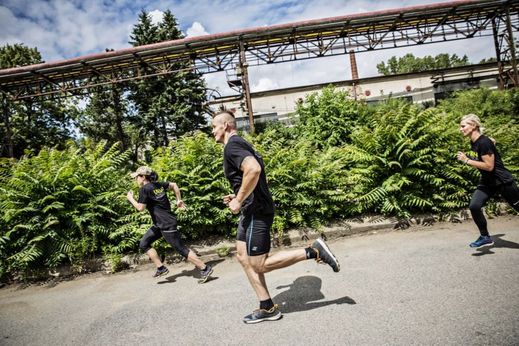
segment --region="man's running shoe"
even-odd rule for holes
[[[247,324],[251,324],[258,323],[264,321],[271,321],[278,320],[282,318],[282,314],[279,309],[276,303],[272,308],[268,310],[262,309],[256,309],[253,313],[248,315],[243,318],[243,322]]]
[[[311,247],[317,252],[317,256],[316,261],[319,263],[323,262],[331,266],[334,272],[340,272],[340,267],[339,263],[337,259],[326,244],[321,238],[317,238],[319,239],[315,240]]]
[[[158,267],[153,277],[156,278],[157,278],[165,275],[169,273],[169,271],[167,267],[163,266],[159,268]]]
[[[493,243],[493,241],[491,237],[489,236],[480,236],[477,240],[471,243],[470,244],[469,246],[473,248],[477,248],[486,245],[492,245]]]
[[[197,282],[201,284],[207,282],[210,276],[213,272],[213,268],[209,265],[206,265],[206,266],[205,270],[201,270],[201,278]]]

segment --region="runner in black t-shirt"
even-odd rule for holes
[[[270,232],[274,217],[274,204],[268,187],[262,158],[247,141],[237,135],[236,130],[236,122],[232,114],[227,112],[221,112],[216,115],[212,122],[212,132],[217,142],[224,144],[224,172],[232,187],[234,193],[224,197],[224,202],[234,214],[241,212],[237,234],[237,257],[244,270],[249,281],[260,301],[260,308],[243,318],[243,322],[248,323],[255,323],[267,320],[277,320],[282,317],[277,305],[273,305],[265,280],[265,273],[276,269],[283,268],[304,260],[312,258],[330,265],[335,272],[341,270],[338,261],[322,239],[318,239],[309,247],[296,250],[278,252],[273,255],[269,255],[270,247]]]
[[[164,182],[157,182],[157,175],[149,167],[141,166],[131,175],[140,187],[138,201],[135,200],[132,191],[128,192],[127,197],[130,202],[137,210],[142,211],[148,209],[152,219],[153,223],[152,227],[146,232],[140,241],[139,247],[147,254],[157,267],[154,277],[166,275],[169,271],[163,264],[158,255],[155,249],[151,247],[152,243],[163,236],[168,243],[184,257],[201,270],[201,277],[199,283],[205,283],[213,271],[212,267],[201,261],[195,253],[184,245],[177,231],[177,221],[174,215],[171,211],[171,206],[167,194],[167,190],[174,190],[177,200],[177,207],[181,209],[185,209],[185,205],[181,198],[180,191],[176,183]]]
[[[482,127],[479,119],[475,114],[470,114],[463,117],[460,123],[460,130],[464,136],[471,139],[471,150],[477,153],[477,158],[468,157],[464,152],[458,152],[457,159],[463,162],[478,169],[481,174],[481,178],[476,190],[473,195],[469,206],[472,216],[481,234],[479,238],[470,244],[471,247],[477,247],[494,244],[487,229],[487,223],[482,208],[491,197],[499,192],[505,199],[515,210],[519,211],[519,190],[512,175],[505,167],[497,150],[493,141],[488,137],[482,134]]]

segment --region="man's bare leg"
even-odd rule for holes
[[[242,266],[249,281],[259,300],[262,301],[270,299],[270,295],[267,287],[265,277],[263,273],[260,274],[254,271],[254,270],[250,263],[250,259],[256,257],[266,258],[267,254],[258,256],[248,257],[246,250],[246,243],[238,240],[236,243],[238,260]]]
[[[298,250],[284,251],[278,252],[272,255],[258,256],[249,257],[249,262],[255,272],[260,273],[264,273],[269,272],[273,270],[282,268],[287,267],[296,263],[307,259],[307,257],[305,249],[296,249]]]

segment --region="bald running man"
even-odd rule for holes
[[[237,134],[235,118],[230,112],[224,111],[215,115],[212,121],[212,134],[217,142],[224,144],[224,172],[232,187],[234,193],[223,197],[223,201],[229,208],[233,214],[240,214],[237,236],[237,257],[244,270],[246,275],[260,302],[260,307],[242,319],[248,324],[281,319],[282,315],[277,304],[273,303],[268,290],[265,279],[265,273],[277,269],[283,268],[307,259],[314,259],[319,263],[325,263],[331,266],[334,272],[339,272],[340,268],[339,262],[324,241],[319,238],[310,247],[287,251],[281,251],[269,256],[270,246],[270,232],[274,217],[275,206],[270,192],[267,183],[263,159],[250,144]]]

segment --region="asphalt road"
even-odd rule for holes
[[[0,290],[0,345],[11,345],[294,345],[302,344],[331,345],[519,345],[519,216],[504,216],[489,221],[496,245],[479,251],[468,248],[468,243],[477,237],[475,226],[469,221],[459,224],[437,224],[430,227],[388,232],[330,240],[329,244],[341,262],[341,273],[335,273],[328,267],[309,260],[266,275],[274,302],[280,304],[284,317],[278,321],[247,325],[241,322],[242,317],[256,307],[257,303],[238,262],[233,258],[215,263],[214,280],[202,285],[197,284],[196,271],[188,264],[171,265],[169,277],[152,279],[152,265],[113,275],[93,274],[55,285],[33,286],[26,288],[8,287]]]

